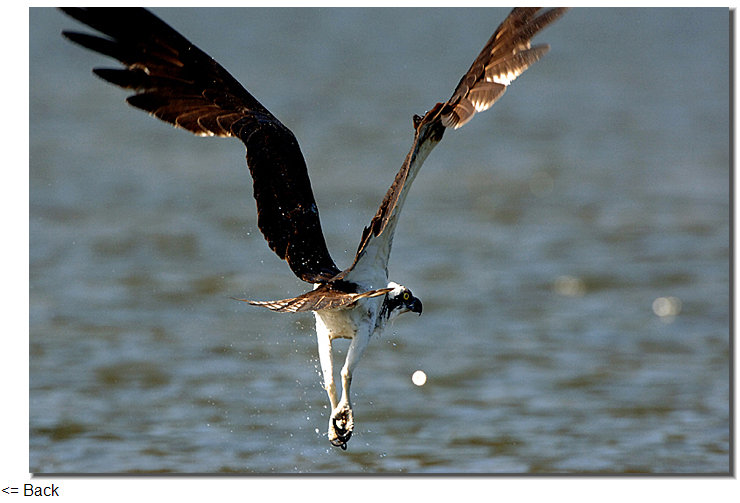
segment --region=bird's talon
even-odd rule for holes
[[[353,425],[354,427],[352,412],[347,406],[334,411],[330,420],[328,435],[330,443],[334,446],[341,447],[343,451],[347,449],[347,444],[353,432]]]

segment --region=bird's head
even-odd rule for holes
[[[393,289],[387,294],[384,306],[385,313],[388,319],[392,319],[401,314],[409,311],[417,313],[421,316],[422,310],[422,304],[421,300],[414,296],[411,291],[407,288],[394,282],[390,282],[387,287]]]

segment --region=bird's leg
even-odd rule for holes
[[[332,343],[328,331],[319,329],[319,326],[317,322],[317,336],[319,357],[323,376],[323,386],[327,393],[330,401],[332,410],[336,409],[338,401],[337,400],[336,388],[334,383],[332,349]]]
[[[370,333],[366,330],[359,330],[350,344],[344,366],[341,371],[342,385],[342,398],[332,412],[329,425],[329,441],[334,445],[346,450],[346,445],[352,434],[354,426],[353,415],[350,400],[350,388],[353,372],[359,362],[370,339]]]

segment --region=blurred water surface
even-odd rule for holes
[[[64,42],[60,30],[83,27],[53,9],[30,9],[30,472],[489,473],[624,472],[723,473],[729,471],[729,229],[729,17],[727,9],[575,9],[536,39],[551,44],[551,52],[517,81],[498,104],[459,131],[448,132],[414,184],[394,244],[390,273],[424,300],[424,315],[402,317],[369,347],[353,382],[357,428],[346,452],[330,447],[325,435],[329,411],[321,385],[311,315],[283,316],[235,302],[229,297],[282,298],[306,289],[270,251],[259,233],[242,144],[234,140],[200,139],[167,126],[124,104],[125,93],[91,76],[90,69],[110,61]],[[445,98],[508,10],[460,9],[156,9],[157,13],[216,59],[297,134],[306,157],[329,246],[340,268],[350,262],[360,236],[405,156],[412,137],[411,119]],[[424,387],[414,386],[410,376],[419,368],[429,377]]]

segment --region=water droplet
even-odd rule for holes
[[[582,297],[586,292],[586,287],[584,281],[581,279],[573,276],[563,275],[556,278],[553,287],[556,293],[563,296],[572,297]]]
[[[411,378],[413,383],[417,386],[422,386],[426,383],[427,377],[427,375],[421,370],[416,370],[413,374]]]
[[[671,296],[667,297],[659,297],[654,300],[652,304],[652,311],[665,322],[671,322],[680,313],[682,305],[681,300],[676,297]]]

